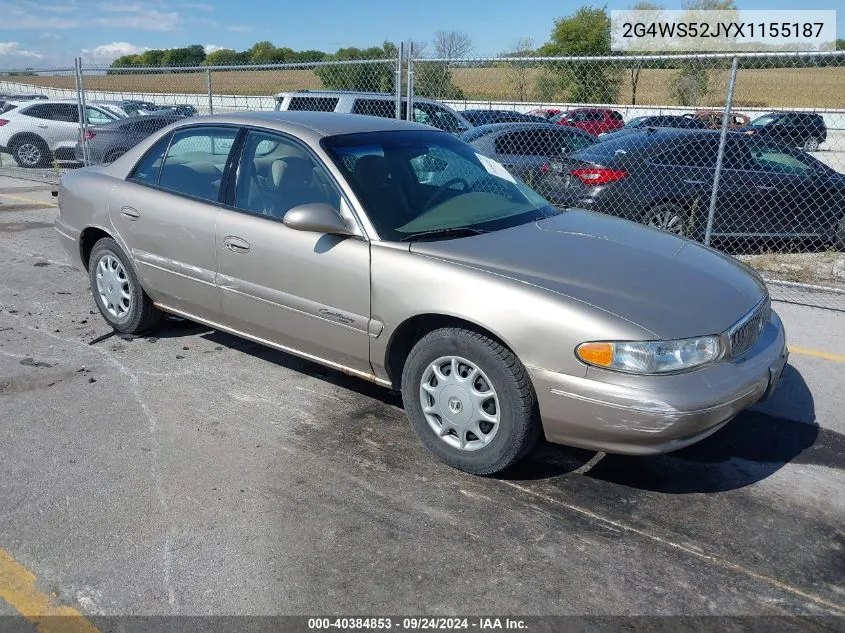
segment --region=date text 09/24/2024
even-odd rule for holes
[[[506,630],[519,630],[527,628],[524,619],[514,618],[484,617],[404,617],[400,618],[384,617],[340,617],[308,618],[308,630],[328,630],[332,629],[351,630],[388,630],[392,629],[403,630],[476,630],[481,631]]]

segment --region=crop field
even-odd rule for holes
[[[786,107],[845,108],[845,67],[821,68],[743,69],[739,71],[735,95],[736,107]],[[453,68],[453,83],[462,90],[468,100],[545,101],[534,90],[540,70],[528,67],[518,79],[513,71],[498,67]],[[280,91],[323,88],[320,79],[309,69],[252,70],[215,71],[211,73],[214,94],[243,95],[269,95]],[[205,93],[207,76],[204,72],[102,75],[85,75],[86,89],[130,93]],[[645,69],[640,72],[637,88],[637,105],[662,105],[671,103],[670,84],[678,71],[666,69]],[[708,75],[708,91],[697,105],[708,106],[723,104],[728,78],[728,70],[709,70]],[[15,81],[43,87],[75,89],[73,76],[47,76],[15,77]],[[629,68],[622,71],[621,88],[617,104],[632,104],[631,72]],[[559,94],[554,100],[567,100],[567,94]],[[523,84],[524,90],[518,90],[517,84]]]

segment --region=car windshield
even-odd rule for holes
[[[637,117],[632,119],[628,122],[627,127],[638,127],[646,125],[649,121],[650,117],[643,116],[641,117]]]
[[[322,143],[365,207],[369,218],[382,238],[394,241],[460,236],[460,231],[485,232],[507,228],[559,213],[546,200],[508,172],[501,164],[475,152],[473,148],[450,134],[436,131],[393,131],[345,135],[325,138]]]
[[[758,127],[762,127],[770,124],[781,117],[778,115],[763,115],[750,122],[749,126]]]

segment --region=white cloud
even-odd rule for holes
[[[226,31],[241,32],[249,32],[252,30],[251,27],[243,25],[231,25],[226,27]]]
[[[43,54],[38,52],[20,48],[19,42],[0,42],[0,56],[5,56],[20,57],[40,59],[43,58]]]
[[[62,37],[56,34],[48,31],[45,31],[45,32],[39,35],[39,39],[44,40],[60,40],[61,38]]]
[[[207,55],[221,50],[232,50],[228,47],[220,46],[213,44],[208,44],[204,46],[204,50]]]
[[[111,42],[113,43],[100,45],[93,49],[83,49],[82,54],[86,61],[96,63],[109,63],[113,61],[117,58],[126,55],[139,54],[150,49],[147,47],[140,47],[127,42]]]
[[[180,21],[180,15],[176,12],[162,12],[155,10],[147,11],[143,13],[136,13],[131,9],[124,15],[97,19],[97,23],[102,26],[118,28],[131,28],[144,30],[161,31],[170,31],[176,29]]]
[[[187,3],[183,5],[184,8],[189,9],[194,9],[202,11],[213,11],[214,7],[210,4],[203,2],[190,2],[192,3]]]
[[[24,13],[25,12],[16,12],[11,15],[3,19],[2,26],[4,30],[27,29],[47,30],[68,29],[77,28],[84,25],[77,19],[53,18],[45,18],[42,16]]]

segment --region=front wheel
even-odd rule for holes
[[[819,150],[820,143],[818,139],[814,137],[809,137],[804,143],[803,149],[807,152],[811,152]]]
[[[136,274],[123,251],[114,239],[102,238],[94,245],[89,260],[89,274],[92,293],[96,304],[103,317],[112,328],[118,332],[128,334],[138,334],[152,327],[159,319],[161,314],[141,287]]]
[[[461,328],[442,328],[425,335],[412,349],[405,364],[402,377],[402,391],[404,407],[414,430],[428,449],[449,465],[472,474],[487,475],[501,472],[521,460],[535,444],[540,434],[539,412],[535,393],[526,369],[515,355],[500,343],[480,333]]]

